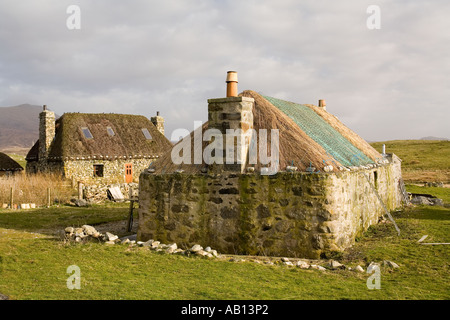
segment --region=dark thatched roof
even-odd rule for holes
[[[131,157],[138,158],[159,156],[166,150],[172,147],[170,141],[160,132],[156,128],[149,119],[141,115],[109,114],[65,113],[56,121],[55,138],[50,148],[48,156],[50,161],[54,160],[73,159],[89,157],[108,159],[124,157]],[[38,159],[39,142],[37,142],[30,151],[26,159],[30,161]],[[81,128],[88,128],[93,138],[86,138]],[[150,134],[152,139],[147,139],[142,131],[145,127]],[[108,127],[112,129],[114,136],[109,135],[107,129]]]
[[[321,171],[326,166],[332,166],[334,171],[340,171],[343,167],[372,164],[383,157],[364,140],[344,125],[334,116],[313,105],[301,105],[281,100],[263,96],[253,91],[247,90],[239,95],[255,99],[253,110],[253,128],[257,130],[262,129],[279,129],[279,158],[280,170],[285,170],[287,166],[296,166],[300,171],[304,171],[311,166]],[[194,164],[194,153],[203,151],[209,142],[202,141],[194,144],[194,137],[203,135],[195,135],[192,131],[190,135],[192,149],[196,146],[203,150],[192,150],[191,159],[191,164],[173,164],[170,150],[150,166],[157,173],[168,173],[182,170],[187,173],[199,173],[206,163]],[[207,121],[202,127],[197,129],[203,132],[208,129]],[[268,153],[270,156],[270,133],[268,139]],[[251,165],[260,170],[261,165]]]
[[[0,151],[0,171],[19,171],[23,170],[23,167],[18,163],[10,157],[4,153],[1,153]]]

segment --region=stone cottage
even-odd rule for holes
[[[55,114],[44,106],[39,118],[39,139],[30,150],[26,157],[27,163],[26,169],[27,173],[43,172],[60,174],[65,178],[83,182],[87,184],[128,183],[137,182],[141,171],[146,168],[166,150],[172,146],[171,142],[164,136],[164,119],[158,114],[150,120],[144,116],[136,115],[105,113],[100,114],[80,113],[65,113],[55,121]]]
[[[344,250],[354,244],[355,238],[386,213],[385,208],[392,210],[402,205],[400,190],[401,160],[393,154],[381,154],[326,110],[325,100],[319,100],[318,106],[309,104],[299,104],[259,94],[249,89],[237,95],[237,73],[229,72],[227,78],[227,98],[208,99],[208,122],[194,131],[140,174],[139,221],[138,240],[171,241],[188,246],[198,243],[204,246],[211,246],[224,253],[318,258],[325,257],[332,252]],[[264,130],[277,132],[279,136],[269,134],[263,135]],[[238,151],[231,154],[230,146]],[[258,150],[256,162],[254,150]],[[210,128],[215,134],[214,140],[211,133]]]
[[[5,176],[7,177],[12,176],[23,173],[23,167],[13,159],[6,154],[0,152],[0,177]]]

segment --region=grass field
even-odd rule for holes
[[[392,140],[394,141],[376,142],[370,144],[381,153],[383,144],[385,144],[387,153],[394,153],[402,159],[402,172],[404,181],[416,183],[429,182],[434,182],[438,181],[446,183],[450,183],[450,141],[428,140]]]
[[[12,212],[7,210],[0,210],[0,293],[8,295],[12,299],[248,299],[444,299],[450,299],[449,246],[429,246],[417,244],[417,240],[424,235],[428,235],[427,242],[449,242],[450,226],[450,210],[442,207],[418,207],[393,215],[402,232],[399,238],[391,224],[374,225],[359,239],[355,246],[337,258],[348,266],[362,265],[365,269],[371,261],[379,262],[390,260],[400,265],[400,269],[381,268],[381,290],[369,290],[366,285],[368,274],[347,270],[307,270],[281,265],[268,266],[249,262],[234,262],[161,254],[141,247],[109,246],[99,243],[81,244],[66,244],[53,235],[68,225],[97,224],[103,221],[125,220],[129,208],[123,206],[82,208],[70,207]],[[69,265],[78,265],[81,271],[81,290],[69,290],[66,285]]]

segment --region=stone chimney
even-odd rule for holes
[[[47,109],[47,105],[43,105],[43,111],[39,115],[39,163],[44,165],[47,163],[48,153],[53,140],[55,136],[55,113]]]
[[[318,105],[318,106],[324,110],[325,112],[326,110],[326,101],[324,100],[319,100]]]
[[[159,115],[159,111],[158,110],[156,116],[152,117],[151,116],[151,121],[155,126],[158,130],[159,131],[164,135],[164,118]]]
[[[254,99],[247,97],[237,97],[237,72],[233,71],[229,71],[226,78],[227,88],[227,97],[223,98],[208,99],[208,129],[217,129],[223,134],[223,169],[226,171],[234,171],[243,172],[248,158],[248,152],[253,126],[253,109]],[[230,157],[231,153],[234,156]]]

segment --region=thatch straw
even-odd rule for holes
[[[50,158],[76,157],[97,156],[106,156],[110,157],[119,156],[127,156],[144,155],[149,156],[162,154],[165,150],[169,149],[173,146],[168,139],[161,133],[156,128],[150,120],[143,116],[137,115],[112,114],[66,113],[56,121],[55,138],[49,153]],[[28,159],[37,159],[38,148],[35,145],[27,156]],[[87,139],[81,131],[81,127],[87,127],[93,136],[93,139]],[[143,128],[147,128],[153,139],[147,140],[141,130]],[[114,132],[114,136],[110,136],[107,131],[107,127],[111,127]]]
[[[299,127],[294,121],[254,91],[246,90],[239,95],[256,99],[253,109],[254,128],[258,134],[259,129],[268,129],[267,140],[268,155],[271,154],[270,146],[271,144],[270,129],[279,129],[279,158],[280,170],[285,170],[287,166],[295,166],[301,171],[305,171],[307,167],[312,166],[320,170],[326,165],[331,165],[336,171],[341,164],[337,160],[324,162],[324,160],[329,160],[330,157],[322,147],[313,140],[303,131]],[[194,133],[192,131],[189,137],[191,149],[191,164],[173,164],[171,156],[171,151],[169,151],[151,165],[150,168],[154,169],[156,174],[161,173],[170,173],[178,170],[182,170],[186,173],[200,173],[202,168],[206,166],[202,158],[202,164],[194,164],[194,153],[199,153],[203,154],[203,150],[210,143],[204,141],[195,144],[198,149],[194,149]],[[202,131],[201,138],[208,127],[208,123],[204,123],[201,129]],[[258,171],[262,166],[258,160],[258,164],[253,165]],[[259,135],[258,135],[257,145],[260,146]],[[180,147],[182,142],[181,140],[176,146]]]

